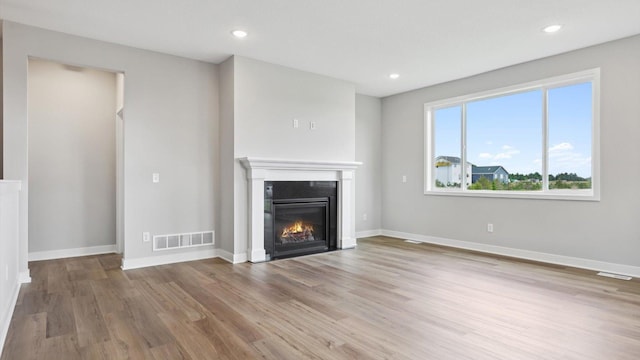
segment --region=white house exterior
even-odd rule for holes
[[[462,181],[462,167],[460,158],[449,156],[440,156],[435,159],[435,174],[436,184],[441,184],[447,187],[453,186],[455,184],[460,184]],[[471,183],[472,164],[468,162],[466,164],[466,184],[468,187]]]

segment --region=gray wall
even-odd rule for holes
[[[125,73],[124,172],[124,208],[125,260],[160,255],[152,252],[152,243],[142,243],[142,231],[158,234],[210,230],[215,230],[215,189],[217,185],[218,153],[218,74],[216,65],[63,34],[5,21],[3,25],[4,51],[4,104],[5,178],[21,180],[28,185],[27,158],[27,60],[29,56]],[[29,188],[25,185],[21,213],[21,272],[27,272],[27,221]],[[160,173],[160,183],[153,185],[151,175],[155,172]],[[198,252],[203,248],[193,248],[171,252]]]
[[[383,99],[382,134],[383,156],[382,213],[384,229],[444,238],[634,266],[640,266],[640,229],[637,225],[640,188],[637,183],[640,178],[640,121],[640,36],[630,38],[527,63],[452,82],[408,92]],[[424,116],[423,103],[597,67],[601,67],[601,201],[596,202],[429,196],[423,195],[424,143]],[[493,222],[495,231],[492,235],[486,232],[486,225]],[[407,175],[407,183],[401,183],[401,175]]]
[[[380,195],[382,191],[381,185],[382,171],[381,122],[381,100],[378,98],[357,94],[355,99],[356,103],[356,134],[355,141],[356,160],[364,163],[357,170],[355,179],[356,189],[356,204],[355,223],[357,232],[370,231],[377,231],[382,228],[381,215],[382,204]],[[368,216],[364,221],[364,214]]]
[[[116,236],[116,169],[115,128],[114,119],[116,115],[116,74],[87,68],[73,68],[52,62],[30,59],[29,64],[28,84],[29,140],[29,252],[56,250],[115,244]]]
[[[219,200],[220,198],[219,224],[221,224],[220,228],[219,244],[221,249],[231,254],[234,252],[234,218],[234,168],[235,164],[234,157],[234,94],[235,90],[234,85],[234,58],[231,57],[224,62],[219,67],[220,74],[219,78],[220,98],[220,149],[219,153],[220,175]]]
[[[355,114],[354,85],[343,81],[255,60],[236,56],[235,61],[235,157],[254,156],[289,159],[353,161],[355,156]],[[293,129],[292,122],[295,117],[299,120],[299,128]],[[313,120],[317,126],[316,130],[309,130],[309,124]]]
[[[3,143],[3,101],[0,101],[0,179],[3,179],[3,156],[4,158]],[[3,68],[1,65],[3,62],[3,40],[0,28],[0,100],[3,98],[3,86],[1,86],[3,82]],[[1,27],[1,21],[0,24]]]
[[[248,230],[247,215],[247,183],[245,170],[236,159],[244,157],[259,157],[285,159],[355,161],[355,88],[352,84],[339,80],[242,57],[235,56],[229,60],[234,64],[222,64],[224,77],[229,69],[233,74],[233,100],[223,100],[223,107],[228,102],[233,102],[233,134],[226,125],[222,136],[233,139],[232,146],[225,141],[225,147],[233,146],[233,155],[235,159],[233,189],[228,184],[220,191],[225,194],[233,190],[234,241],[233,251],[236,256],[246,255]],[[299,128],[293,129],[293,118],[299,119]],[[316,124],[316,130],[310,130],[308,124],[313,120]],[[232,86],[224,85],[227,90]],[[229,225],[223,221],[222,226]],[[228,171],[225,165],[224,173]],[[230,204],[224,203],[225,208]]]
[[[116,104],[117,116],[113,118],[115,123],[116,153],[116,238],[117,252],[121,254],[124,250],[124,198],[124,141],[123,137],[124,127],[124,73],[116,73]]]

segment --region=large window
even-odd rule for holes
[[[599,69],[568,75],[503,89],[425,104],[426,151],[425,192],[431,194],[446,194],[480,196],[551,198],[598,200],[598,105]]]

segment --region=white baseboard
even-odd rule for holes
[[[13,314],[17,301],[19,293],[20,287],[20,282],[17,282],[14,288],[13,294],[11,295],[10,306],[5,310],[0,319],[0,354],[2,353],[10,325]]]
[[[31,283],[30,270],[26,270],[28,271],[20,272],[18,275],[18,280],[19,284],[30,283]]]
[[[437,237],[395,231],[382,229],[382,235],[397,238],[413,240],[421,242],[477,251],[487,253],[512,257],[559,265],[598,271],[602,271],[607,272],[635,277],[640,277],[640,267],[581,258],[552,254],[520,249],[463,241]]]
[[[355,237],[351,238],[342,238],[338,247],[340,249],[352,249],[356,247],[357,245],[357,238]]]
[[[230,263],[234,264],[246,262],[248,261],[248,257],[246,253],[234,254],[225,250],[220,249],[216,249],[218,250],[218,257],[219,257]]]
[[[111,245],[107,245],[88,247],[80,248],[76,248],[56,250],[35,252],[30,252],[28,255],[28,261],[36,261],[45,260],[66,258],[83,256],[103,254],[111,253],[115,253],[117,249],[115,244]]]
[[[370,230],[360,231],[356,232],[356,238],[365,238],[367,237],[378,236],[382,234],[382,230],[380,229],[373,229],[375,230]]]
[[[153,266],[157,266],[182,262],[193,261],[207,259],[218,257],[218,253],[219,249],[210,248],[206,249],[201,248],[197,251],[163,255],[140,258],[129,259],[123,258],[121,267],[123,270],[127,270]]]

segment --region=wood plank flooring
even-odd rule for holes
[[[408,244],[397,239],[375,237],[359,240],[357,249],[257,264],[231,264],[215,259],[125,271],[119,269],[120,257],[115,254],[30,263],[32,283],[22,286],[1,359],[386,359],[640,359],[640,282],[596,277],[594,272],[517,260],[424,244]]]

